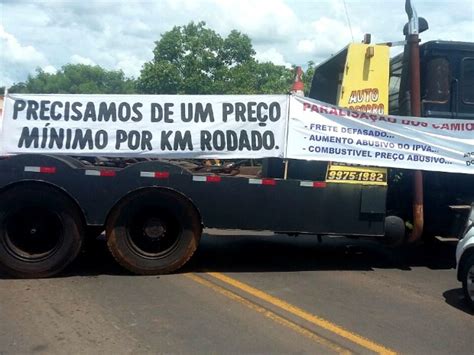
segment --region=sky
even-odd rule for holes
[[[52,73],[69,63],[99,65],[107,69],[122,70],[129,77],[138,77],[143,64],[153,58],[152,51],[161,34],[171,30],[173,26],[185,25],[192,21],[205,21],[208,27],[225,37],[234,29],[246,34],[251,38],[258,61],[269,61],[281,65],[304,65],[311,60],[318,63],[336,53],[351,41],[360,42],[365,33],[371,33],[373,43],[403,40],[402,29],[407,20],[404,8],[404,0],[179,0],[45,0],[41,1],[25,0],[0,0],[0,87],[23,81],[38,68]],[[420,35],[423,42],[435,39],[467,41],[474,42],[474,0],[412,0],[418,14],[427,19],[430,29]]]

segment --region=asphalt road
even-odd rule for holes
[[[337,353],[474,354],[474,315],[463,306],[460,285],[456,279],[453,242],[438,242],[428,248],[417,248],[401,251],[389,250],[371,241],[352,241],[342,238],[325,239],[320,245],[314,237],[298,237],[254,235],[239,237],[226,232],[224,235],[204,236],[196,255],[181,273],[172,275],[143,277],[131,275],[119,268],[108,254],[102,242],[97,242],[97,248],[85,253],[60,277],[40,280],[14,280],[0,274],[0,354],[31,353],[83,354],[170,353],[300,353],[324,354]]]

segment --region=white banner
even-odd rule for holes
[[[282,157],[294,159],[329,161],[376,166],[474,174],[474,120],[401,117],[379,115],[352,111],[298,96],[270,95],[186,96],[164,95],[14,95],[6,96],[3,117],[3,132],[0,128],[0,151],[11,153],[46,153],[50,154],[185,158],[249,158]]]
[[[344,108],[336,107],[303,97],[290,96],[290,111],[286,157],[294,159],[329,161],[376,166],[474,174],[474,120],[423,118],[385,116],[353,111]]]
[[[127,95],[34,95],[12,94],[6,97],[2,138],[3,150],[10,153],[39,153],[77,155],[132,156],[178,158],[248,158],[283,157],[288,111],[288,96],[284,95]]]

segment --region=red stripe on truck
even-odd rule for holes
[[[34,166],[25,166],[24,169],[25,172],[30,172],[48,174],[52,174],[56,173],[56,167],[35,166]]]
[[[154,177],[158,179],[168,179],[170,175],[170,173],[168,172],[154,172]]]

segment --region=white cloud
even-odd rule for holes
[[[77,54],[73,54],[70,58],[70,63],[75,64],[80,64],[91,65],[93,66],[97,64],[92,60],[91,59]]]
[[[253,39],[255,43],[269,43],[281,41],[290,37],[298,30],[298,20],[292,8],[282,0],[262,0],[258,1],[252,0],[239,0],[223,1],[215,0],[215,6],[219,10],[218,19],[222,28],[224,23],[227,31],[232,28],[240,30],[247,34]]]
[[[291,67],[291,64],[285,60],[284,56],[276,49],[272,47],[272,48],[267,49],[262,51],[257,50],[256,53],[255,57],[258,61],[263,62],[272,62],[273,64],[286,66],[287,67]]]
[[[119,60],[115,67],[116,70],[122,70],[127,77],[133,77],[137,78],[140,74],[141,69],[145,61],[145,60],[139,58],[135,56],[119,56]]]
[[[363,35],[362,30],[357,26],[352,26],[352,33],[344,21],[326,17],[322,17],[307,25],[307,30],[308,36],[298,41],[297,49],[300,53],[309,54],[316,56],[328,56],[338,51],[352,41],[352,35],[355,41],[359,42]]]
[[[297,46],[297,50],[302,53],[312,53],[315,51],[316,47],[316,40],[308,39],[304,39],[299,41]]]
[[[50,65],[48,65],[44,67],[43,66],[42,70],[47,73],[50,74],[54,74],[58,71],[57,70],[54,66]]]
[[[3,26],[0,25],[0,37],[2,52],[2,56],[10,61],[20,63],[36,62],[45,63],[46,59],[43,54],[38,51],[31,45],[23,45],[11,34],[6,32]]]
[[[0,25],[0,84],[23,81],[38,67],[51,70],[72,62],[99,65],[108,69],[121,69],[129,76],[138,76],[142,65],[153,57],[154,42],[173,27],[204,20],[210,28],[225,36],[234,28],[251,37],[259,60],[269,60],[277,64],[287,64],[303,65],[310,60],[320,62],[352,41],[342,0],[225,0],[175,0],[159,1],[139,0],[117,1],[92,0],[85,2],[65,0],[48,1],[47,7],[43,1],[0,1],[1,10]],[[397,41],[402,39],[402,29],[407,20],[402,1],[376,1],[345,0],[355,42],[361,41],[364,33],[372,33],[373,42]],[[416,0],[418,15],[425,17],[430,25],[430,30],[421,35],[422,40],[439,39],[474,41],[474,17],[472,0]]]
[[[5,31],[4,27],[0,24],[0,86],[10,86],[21,78],[25,78],[37,68],[47,66],[48,62],[45,56],[32,45],[25,45],[19,42],[15,36]]]

